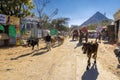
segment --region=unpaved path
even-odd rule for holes
[[[98,51],[98,56],[97,63],[95,66],[92,59],[91,69],[87,71],[86,72],[87,60],[87,56],[84,54],[82,54],[81,48],[82,47],[77,45],[77,41],[70,41],[70,39],[67,39],[64,43],[64,44],[58,47],[54,48],[49,52],[45,51],[47,50],[43,48],[45,45],[46,44],[42,44],[40,47],[43,49],[36,51],[32,52],[30,48],[17,47],[8,49],[0,49],[0,80],[120,80],[113,71],[115,71],[114,68],[116,69],[117,61],[116,57],[113,54],[113,52],[111,52],[112,56],[109,56],[109,53],[105,46],[102,44],[100,44],[100,47]],[[108,68],[110,65],[110,69]],[[107,57],[108,59],[105,58]],[[114,65],[116,66],[113,66]]]

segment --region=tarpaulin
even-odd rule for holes
[[[51,37],[52,35],[56,35],[57,37],[58,33],[58,30],[56,29],[51,29],[50,32]]]
[[[16,29],[14,25],[10,25],[9,28],[9,36],[14,37],[16,37]]]
[[[1,29],[4,33],[5,30],[3,26],[1,24],[0,27],[0,31]]]

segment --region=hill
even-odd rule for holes
[[[106,16],[99,12],[96,12],[95,14],[83,23],[80,25],[83,26],[95,24],[99,24],[104,20],[108,22],[111,22],[112,20],[106,17]]]

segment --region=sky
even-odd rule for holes
[[[80,25],[85,21],[88,19],[98,11],[102,13],[102,14],[106,13],[106,17],[111,18],[109,19],[114,19],[113,15],[114,15],[116,11],[118,11],[119,8],[120,10],[120,0],[50,0],[50,1],[49,5],[48,3],[44,10],[44,12],[48,14],[49,16],[57,7],[58,11],[58,13],[55,17],[54,15],[54,18],[65,17],[70,18],[69,25],[69,26],[72,25]]]

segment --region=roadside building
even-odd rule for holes
[[[119,10],[114,14],[115,24],[115,40],[118,42],[120,42],[120,10]]]
[[[5,15],[4,14],[0,14],[0,46],[4,46],[15,45],[20,45],[20,19],[18,17]]]

